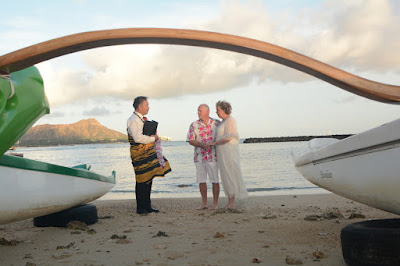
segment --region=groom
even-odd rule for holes
[[[209,107],[205,104],[201,104],[198,108],[198,114],[199,120],[194,121],[190,126],[186,141],[191,145],[195,147],[194,152],[194,160],[196,168],[196,179],[199,184],[199,188],[202,199],[202,205],[197,209],[207,209],[207,186],[206,181],[208,176],[209,180],[212,184],[213,198],[213,204],[211,209],[218,209],[218,202],[220,189],[215,146],[209,146],[208,143],[216,141],[216,129],[220,122],[220,121],[209,117]]]

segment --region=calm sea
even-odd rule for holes
[[[300,152],[306,150],[307,142],[281,142],[276,143],[240,144],[241,163],[243,176],[250,195],[308,194],[325,193],[326,191],[313,185],[305,179],[295,170],[290,151]],[[114,169],[117,174],[117,181],[113,190],[101,198],[104,199],[128,199],[135,198],[134,191],[135,183],[134,174],[130,159],[128,143],[119,143],[115,144],[96,144],[67,146],[18,148],[16,152],[23,153],[25,158],[37,160],[69,167],[76,165],[87,163],[91,165],[91,171],[104,175],[110,175]],[[153,184],[152,197],[174,198],[187,197],[199,197],[198,185],[195,181],[195,167],[193,161],[193,147],[183,141],[174,141],[170,142],[163,142],[163,154],[169,160],[172,170],[166,177],[159,177],[154,180]],[[224,196],[222,190],[220,196]]]

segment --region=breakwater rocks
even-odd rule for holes
[[[354,134],[338,134],[340,135],[335,135],[315,136],[303,136],[283,137],[278,137],[258,138],[248,138],[243,141],[243,143],[254,143],[273,142],[284,142],[303,141],[308,141],[315,138],[330,138],[343,139],[353,135]]]

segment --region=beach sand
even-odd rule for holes
[[[84,231],[50,227],[42,228],[33,226],[32,219],[0,226],[0,237],[15,245],[0,245],[0,265],[160,265],[253,265],[258,263],[262,265],[287,265],[300,260],[305,265],[345,265],[341,252],[340,237],[341,229],[348,224],[368,219],[391,218],[398,218],[398,216],[369,207],[330,193],[315,195],[296,195],[251,197],[237,204],[239,213],[226,211],[196,210],[200,203],[200,198],[170,199],[153,199],[153,205],[162,211],[157,214],[153,213],[146,216],[141,216],[135,213],[135,200],[98,200],[92,203],[98,208],[99,221],[88,228],[92,230]],[[365,218],[348,219],[352,213],[363,214]],[[320,219],[311,221],[304,219],[313,215],[320,216]],[[226,197],[221,197],[220,206],[226,205]]]

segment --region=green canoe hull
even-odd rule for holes
[[[49,114],[49,104],[44,91],[43,81],[39,71],[36,67],[33,66],[10,74],[10,80],[0,78],[0,155],[4,154],[7,150],[19,140],[39,118],[46,114]],[[14,90],[14,94],[9,100],[8,98],[13,94],[13,90],[10,81],[13,83]]]

